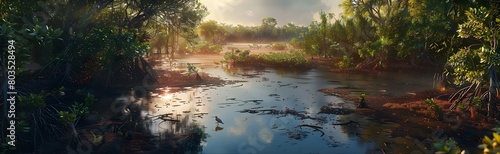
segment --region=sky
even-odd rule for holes
[[[333,13],[337,16],[343,11],[339,6],[342,0],[200,0],[201,3],[205,5],[210,13],[204,20],[215,20],[223,23],[236,25],[240,24],[242,25],[253,26],[260,25],[263,18],[272,17],[276,19],[279,26],[289,23],[293,23],[296,25],[307,26],[314,20],[319,21],[319,12],[321,11]]]

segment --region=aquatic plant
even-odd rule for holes
[[[359,95],[360,101],[364,101],[365,100],[366,94],[364,93],[362,93]]]
[[[365,100],[366,94],[365,93],[361,93],[359,96],[360,100],[360,105],[359,103],[358,108],[364,108],[368,107],[368,106]]]
[[[491,130],[496,131],[492,133],[493,139],[489,138],[491,137],[486,136],[482,139],[482,143],[484,144],[479,145],[478,148],[483,149],[485,149],[482,151],[486,154],[496,153],[500,153],[500,135],[498,134],[500,131],[500,122],[497,121],[497,126]]]
[[[436,149],[436,154],[456,154],[460,153],[461,149],[456,145],[456,143],[453,138],[451,138],[447,140],[441,140],[438,142],[433,144]]]
[[[432,112],[435,117],[436,115],[439,120],[443,120],[444,115],[443,111],[440,106],[435,103],[434,99],[428,99],[428,98],[423,102],[428,105],[428,109]]]
[[[428,105],[428,109],[431,110],[435,110],[440,108],[434,101],[433,99],[427,99],[423,102]]]
[[[189,63],[187,64],[188,66],[187,65],[188,72],[188,76],[190,76],[193,72],[196,76],[196,80],[201,80],[201,78],[198,73],[198,69],[194,66]]]

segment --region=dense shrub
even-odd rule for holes
[[[289,43],[294,49],[301,49],[303,46],[304,45],[304,41],[300,41],[295,38],[292,38]]]
[[[274,50],[285,50],[287,47],[288,46],[284,43],[276,43],[272,44],[271,48]]]
[[[192,50],[192,52],[199,53],[220,53],[223,49],[222,45],[213,44],[208,42],[199,42]]]
[[[351,68],[352,66],[351,67],[352,62],[352,58],[351,58],[347,56],[343,56],[342,61],[338,62],[338,64],[337,64],[339,68]]]
[[[229,52],[225,53],[224,58],[226,62],[230,62],[234,64],[253,65],[258,65],[258,64],[270,66],[281,67],[309,67],[309,61],[307,61],[305,57],[307,55],[302,51],[279,52],[274,52],[262,54],[254,55],[249,55],[250,51],[248,50],[242,51],[236,50],[236,52]]]

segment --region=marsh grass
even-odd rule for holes
[[[292,68],[310,68],[310,62],[306,58],[306,53],[299,50],[293,50],[288,52],[275,52],[265,53],[253,55],[247,54],[251,51],[246,51],[239,53],[231,52],[227,52],[224,57],[224,61],[236,65],[245,65],[262,66]]]

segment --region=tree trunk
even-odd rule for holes
[[[477,110],[476,112],[476,109],[474,107],[470,107],[470,119],[475,120]]]
[[[496,105],[497,98],[496,97],[497,87],[498,89],[497,80],[496,71],[493,65],[490,65],[488,69],[488,73],[490,80],[489,92],[488,109],[488,115],[489,117],[493,117],[495,115]]]

